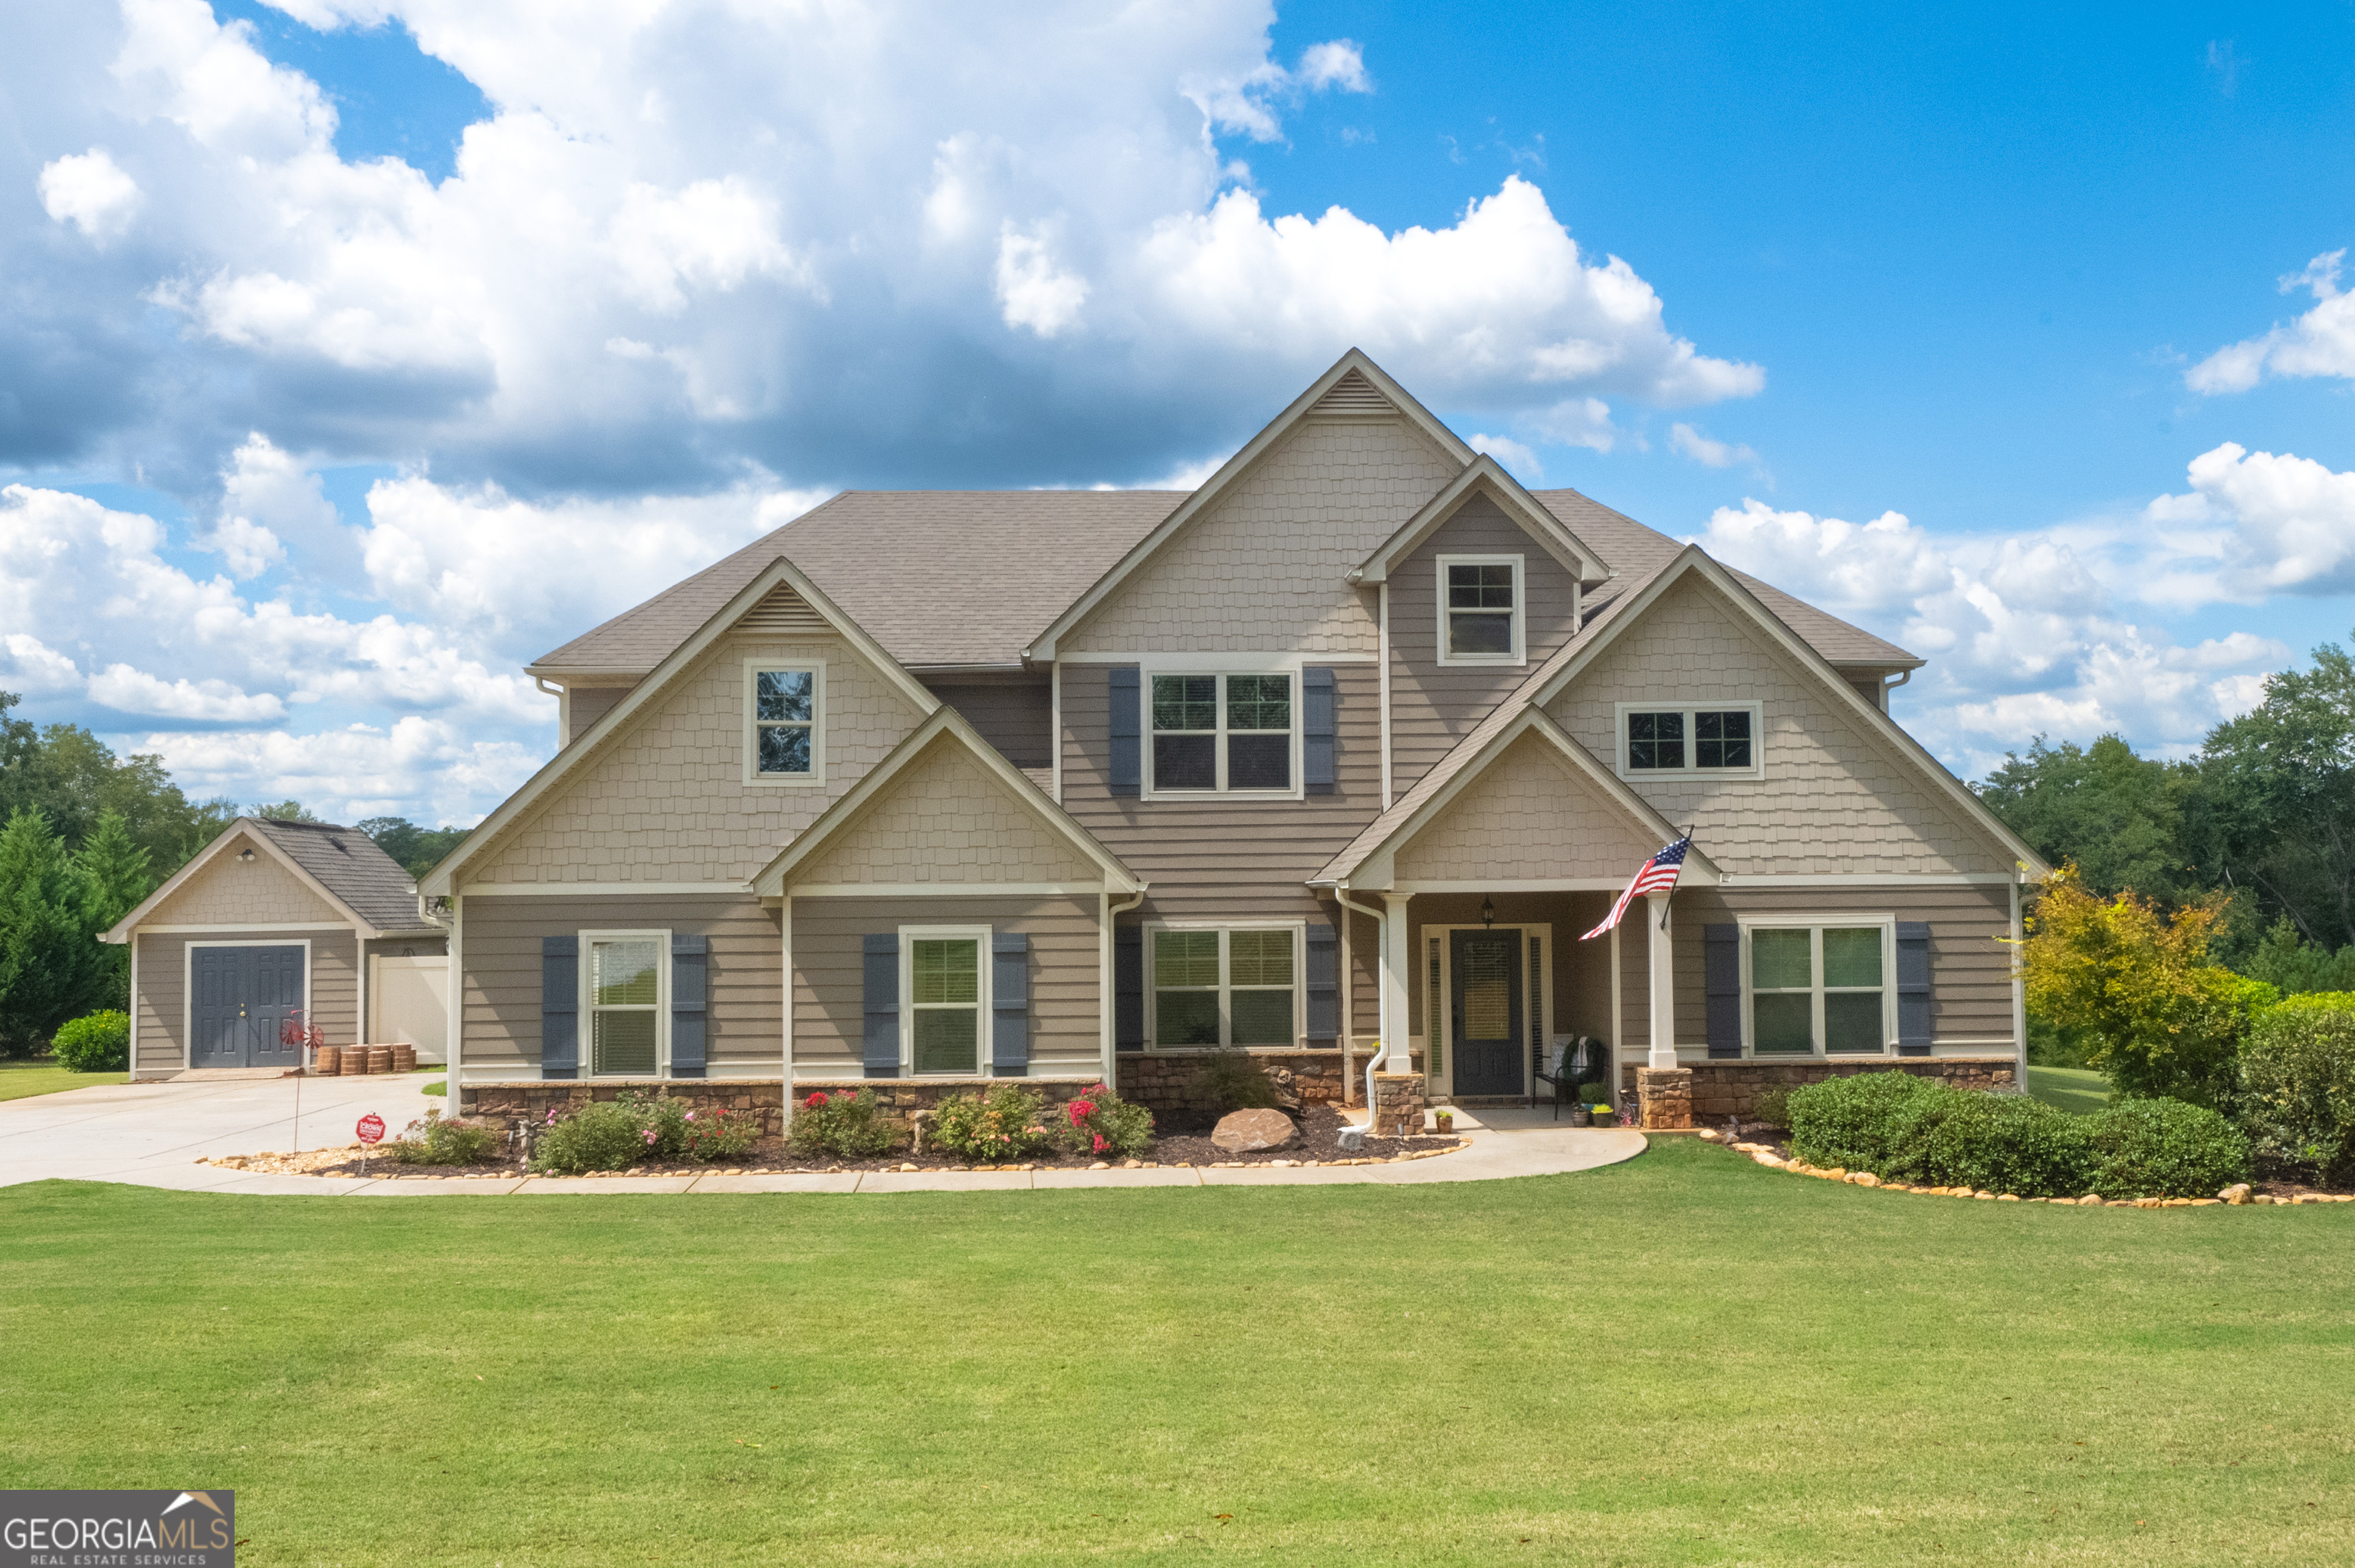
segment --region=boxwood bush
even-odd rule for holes
[[[1897,1152],[1880,1175],[1915,1185],[1957,1186],[2023,1196],[2077,1196],[2089,1191],[2096,1160],[2084,1118],[2021,1095],[1956,1089],[1942,1083],[1926,1083],[1923,1090],[1912,1097],[1895,1118],[1890,1133]]]
[[[124,1071],[128,1065],[130,1026],[126,1012],[108,1009],[66,1022],[58,1029],[51,1044],[52,1056],[69,1072],[83,1073]]]
[[[1812,1164],[1885,1174],[1896,1150],[1894,1132],[1899,1113],[1916,1097],[1945,1086],[1904,1072],[1890,1071],[1837,1077],[1788,1092],[1783,1105],[1794,1152]]]
[[[2211,1197],[2227,1185],[2248,1179],[2252,1154],[2249,1139],[2218,1112],[2172,1098],[2130,1098],[2083,1118],[2097,1161],[2089,1190],[2109,1199],[2148,1196]]]
[[[2239,1107],[2242,1122],[2260,1156],[2308,1169],[2333,1181],[2355,1178],[2355,992],[2300,994],[2285,999],[2255,1023],[2241,1052]]]

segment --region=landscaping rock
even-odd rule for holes
[[[1297,1126],[1281,1110],[1262,1108],[1236,1111],[1219,1120],[1210,1138],[1215,1146],[1229,1152],[1250,1152],[1286,1147],[1297,1139]]]
[[[2217,1194],[2218,1199],[2228,1204],[2242,1205],[2249,1202],[2252,1190],[2248,1182],[2239,1182],[2226,1187]]]

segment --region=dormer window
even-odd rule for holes
[[[745,667],[745,782],[759,784],[805,785],[822,782],[823,749],[822,728],[824,667],[818,662],[790,663],[780,661],[748,661]]]
[[[1519,664],[1525,662],[1523,556],[1441,556],[1437,561],[1440,615],[1438,663],[1444,664]]]

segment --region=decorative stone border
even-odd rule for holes
[[[2264,1205],[2289,1206],[2355,1202],[2355,1194],[2301,1194],[2287,1200],[2253,1193],[2249,1183],[2229,1185],[2214,1198],[2163,1198],[2155,1196],[2105,1200],[2094,1193],[2076,1198],[2030,1197],[1959,1187],[1927,1187],[1884,1181],[1869,1171],[1851,1172],[1842,1168],[1818,1168],[1797,1159],[1786,1160],[1775,1154],[1770,1146],[1751,1142],[1734,1142],[1725,1145],[1762,1165],[1793,1174],[1828,1180],[1872,1190],[1998,1202],[2043,1203],[2063,1206],[2139,1208]],[[1704,1140],[1724,1144],[1725,1135],[1713,1129],[1702,1129],[1698,1136]]]

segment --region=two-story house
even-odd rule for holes
[[[1887,693],[1923,661],[1569,490],[1532,492],[1467,446],[1364,355],[1350,352],[1195,492],[847,493],[531,664],[561,705],[559,752],[423,882],[452,929],[450,1057],[464,1105],[510,1110],[591,1082],[660,1082],[770,1106],[815,1086],[890,1079],[901,1097],[1013,1075],[1067,1089],[1103,1077],[1152,1104],[1209,1048],[1262,1053],[1316,1099],[1337,1099],[1371,1056],[1456,1100],[1523,1098],[1561,1042],[1607,1042],[1624,1095],[1644,1068],[1689,1070],[1701,1113],[1742,1108],[1758,1087],[1872,1063],[2016,1086],[2025,1030],[2008,948],[2037,858],[1889,716]],[[1690,829],[1682,883],[1585,941],[1644,859]]]

